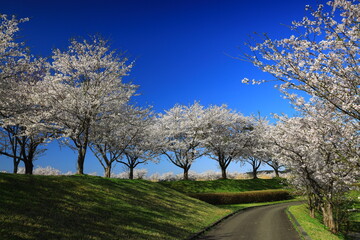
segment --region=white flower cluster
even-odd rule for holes
[[[258,43],[250,49],[256,53],[256,55],[247,57],[251,62],[262,70],[271,74],[278,80],[284,83],[279,87],[284,91],[290,91],[293,89],[304,91],[310,95],[320,97],[328,104],[334,107],[339,111],[344,113],[356,119],[360,120],[360,96],[359,91],[360,79],[359,75],[360,57],[360,29],[359,25],[360,5],[356,1],[338,0],[328,1],[327,6],[319,5],[315,11],[308,7],[307,8],[310,14],[298,22],[293,22],[293,29],[300,33],[298,37],[293,35],[288,38],[277,40],[273,40],[265,36],[264,42]],[[251,81],[246,78],[242,81],[247,83]],[[258,84],[263,81],[257,81]]]
[[[308,194],[311,209],[322,209],[325,224],[333,231],[337,233],[340,216],[333,216],[341,213],[340,206],[344,194],[359,177],[360,161],[359,135],[360,127],[360,67],[360,5],[358,1],[340,0],[333,0],[324,5],[320,4],[316,9],[306,6],[309,14],[300,21],[293,21],[292,29],[298,34],[284,39],[271,40],[266,34],[264,42],[250,46],[255,55],[247,57],[251,62],[262,70],[271,74],[277,80],[283,82],[278,88],[303,116],[293,118],[279,117],[279,122],[272,131],[275,157],[292,170],[294,184],[304,189]],[[311,100],[305,100],[310,94]]]

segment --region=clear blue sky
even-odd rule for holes
[[[266,117],[271,113],[284,113],[291,114],[292,110],[287,101],[282,99],[278,90],[274,89],[272,84],[249,86],[241,83],[242,78],[268,79],[270,77],[248,63],[234,58],[249,50],[244,44],[254,32],[267,33],[273,38],[287,37],[291,32],[286,26],[290,25],[292,20],[300,20],[305,13],[305,4],[316,4],[316,1],[296,0],[254,0],[250,1],[236,0],[156,0],[81,1],[0,0],[0,13],[22,17],[29,17],[30,21],[21,25],[20,36],[35,55],[50,56],[53,48],[65,49],[71,37],[81,37],[96,34],[100,34],[111,41],[112,47],[126,52],[130,59],[137,61],[134,68],[127,80],[139,85],[141,95],[135,99],[140,105],[151,104],[158,113],[177,104],[191,104],[195,100],[206,106],[210,104],[226,104],[231,108],[239,111],[246,115],[259,112]],[[52,166],[64,172],[69,171],[75,172],[76,154],[64,146],[60,150],[56,143],[48,145],[48,151],[33,164],[37,166]],[[151,173],[157,172],[161,173],[171,171],[179,174],[182,170],[163,160],[160,164],[149,164],[144,166]],[[96,172],[101,176],[104,172],[96,159],[89,153],[85,162],[85,173]],[[192,170],[199,172],[218,169],[213,160],[202,159],[194,163]],[[11,159],[0,157],[0,170],[12,171]],[[232,164],[229,171],[249,171],[248,165],[240,169],[239,164]],[[118,165],[113,171],[117,173],[124,170]]]

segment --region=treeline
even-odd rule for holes
[[[315,7],[306,6],[306,15],[301,21],[293,21],[291,27],[294,35],[281,39],[271,39],[266,33],[260,42],[254,42],[250,44],[251,54],[243,56],[262,71],[269,73],[273,80],[280,82],[278,88],[299,112],[299,116],[291,118],[284,116],[278,116],[278,122],[274,128],[272,136],[275,149],[275,157],[292,169],[293,183],[307,194],[309,203],[310,215],[314,218],[316,212],[322,214],[324,223],[334,234],[340,230],[341,223],[345,223],[348,216],[346,195],[349,190],[355,187],[354,183],[359,182],[360,170],[360,97],[359,87],[360,83],[360,41],[359,28],[360,6],[359,1],[333,0]],[[266,81],[252,80],[251,82],[259,84]],[[242,82],[249,83],[249,79],[245,78]]]
[[[188,173],[193,163],[197,158],[206,155],[217,161],[222,172],[222,178],[227,178],[226,173],[227,168],[232,161],[249,161],[253,167],[254,179],[259,165],[266,162],[277,171],[281,166],[269,156],[264,154],[261,137],[268,126],[266,120],[246,117],[224,105],[204,107],[197,102],[189,106],[177,105],[163,114],[155,114],[149,106],[141,107],[134,104],[132,99],[137,93],[138,86],[123,81],[133,67],[133,63],[109,46],[107,41],[98,37],[81,40],[71,40],[67,50],[54,49],[50,59],[33,57],[23,44],[15,42],[18,25],[28,19],[9,18],[5,15],[1,15],[1,31],[4,35],[1,43],[1,70],[0,74],[1,94],[0,112],[1,116],[1,146],[0,153],[12,158],[15,174],[21,161],[25,164],[25,174],[32,174],[34,159],[45,151],[44,145],[55,139],[77,152],[77,174],[83,174],[86,157],[89,150],[96,156],[104,170],[106,177],[110,177],[114,163],[118,162],[129,168],[129,178],[133,179],[133,170],[140,164],[150,161],[158,161],[161,155],[165,156],[170,162],[183,169],[183,178],[188,180]]]
[[[111,48],[105,40],[96,37],[79,41],[73,39],[66,51],[54,50],[51,59],[33,58],[22,44],[14,41],[20,23],[26,21],[1,15],[0,68],[0,110],[2,133],[1,153],[13,159],[15,172],[20,161],[24,162],[26,174],[32,174],[34,158],[43,151],[42,145],[56,139],[78,152],[77,173],[83,174],[87,150],[91,150],[104,168],[105,176],[110,177],[113,163],[119,162],[127,166],[132,177],[134,168],[147,161],[158,161],[161,155],[183,170],[183,178],[188,179],[190,169],[195,160],[205,155],[218,162],[223,178],[227,178],[226,171],[231,162],[250,162],[255,178],[258,168],[265,162],[276,170],[285,165],[291,170],[293,184],[308,196],[310,214],[315,217],[315,211],[322,214],[324,224],[334,233],[339,231],[340,224],[347,216],[345,195],[360,179],[360,101],[359,97],[360,35],[359,25],[360,7],[358,3],[342,0],[332,0],[327,6],[319,5],[317,9],[308,8],[310,14],[292,26],[300,35],[273,41],[265,34],[265,41],[249,46],[253,55],[245,55],[246,59],[262,70],[269,73],[280,82],[279,89],[299,113],[296,117],[275,114],[276,124],[271,124],[261,117],[246,116],[225,106],[203,106],[196,102],[189,106],[177,105],[161,114],[155,114],[150,107],[135,106],[132,99],[139,87],[131,83],[124,83],[123,79],[131,70],[133,63]],[[245,84],[251,80],[244,79]]]

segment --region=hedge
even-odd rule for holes
[[[292,197],[289,191],[283,190],[264,190],[260,191],[253,191],[234,193],[207,193],[187,194],[192,197],[206,202],[212,204],[216,205],[227,204],[239,204],[244,203],[263,202],[278,201],[285,200],[293,198]]]

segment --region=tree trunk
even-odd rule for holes
[[[111,176],[111,165],[107,165],[105,169],[105,176],[106,178],[110,178]]]
[[[183,176],[183,180],[189,180],[188,175],[188,171],[189,169],[185,167],[184,170]]]
[[[84,163],[86,152],[86,146],[82,146],[78,151],[77,168],[77,174],[82,174],[80,175],[84,174]]]
[[[133,167],[129,167],[129,179],[132,179],[130,180],[134,179],[134,168]]]
[[[222,179],[227,179],[226,167],[225,169],[225,167],[221,167],[222,175]]]
[[[315,218],[315,208],[313,206],[309,206],[309,213],[311,218]]]
[[[252,171],[253,177],[253,179],[258,179],[257,175],[257,171],[254,167],[253,169],[253,173]]]
[[[315,198],[312,194],[308,194],[308,199],[309,211],[310,217],[315,218],[315,208],[316,210]]]
[[[327,226],[332,233],[337,233],[338,231],[338,223],[335,221],[333,212],[333,208],[331,204],[332,203],[328,203],[326,201],[322,207],[323,219],[323,223],[324,221],[325,226]]]
[[[26,160],[28,161],[24,161],[25,167],[25,174],[27,174],[32,175],[33,173],[33,165],[32,161]]]
[[[13,160],[13,173],[16,174],[18,173],[18,168],[20,161],[16,159],[18,158],[14,157]]]
[[[275,173],[276,177],[280,177],[279,174],[279,170],[276,168],[274,168]]]
[[[27,143],[27,139],[24,135],[22,138],[22,140],[20,146],[21,146],[21,150],[20,157],[21,157],[23,162],[24,162],[25,168],[25,174],[33,175],[33,164],[34,154],[33,147],[32,149],[30,145],[28,149],[26,143]]]
[[[90,120],[88,117],[84,122],[84,135],[82,136],[78,136],[78,138],[73,140],[78,147],[78,151],[77,168],[77,174],[81,174],[80,175],[84,174],[84,163],[87,149],[89,142],[89,136]],[[77,141],[78,145],[76,143]]]

